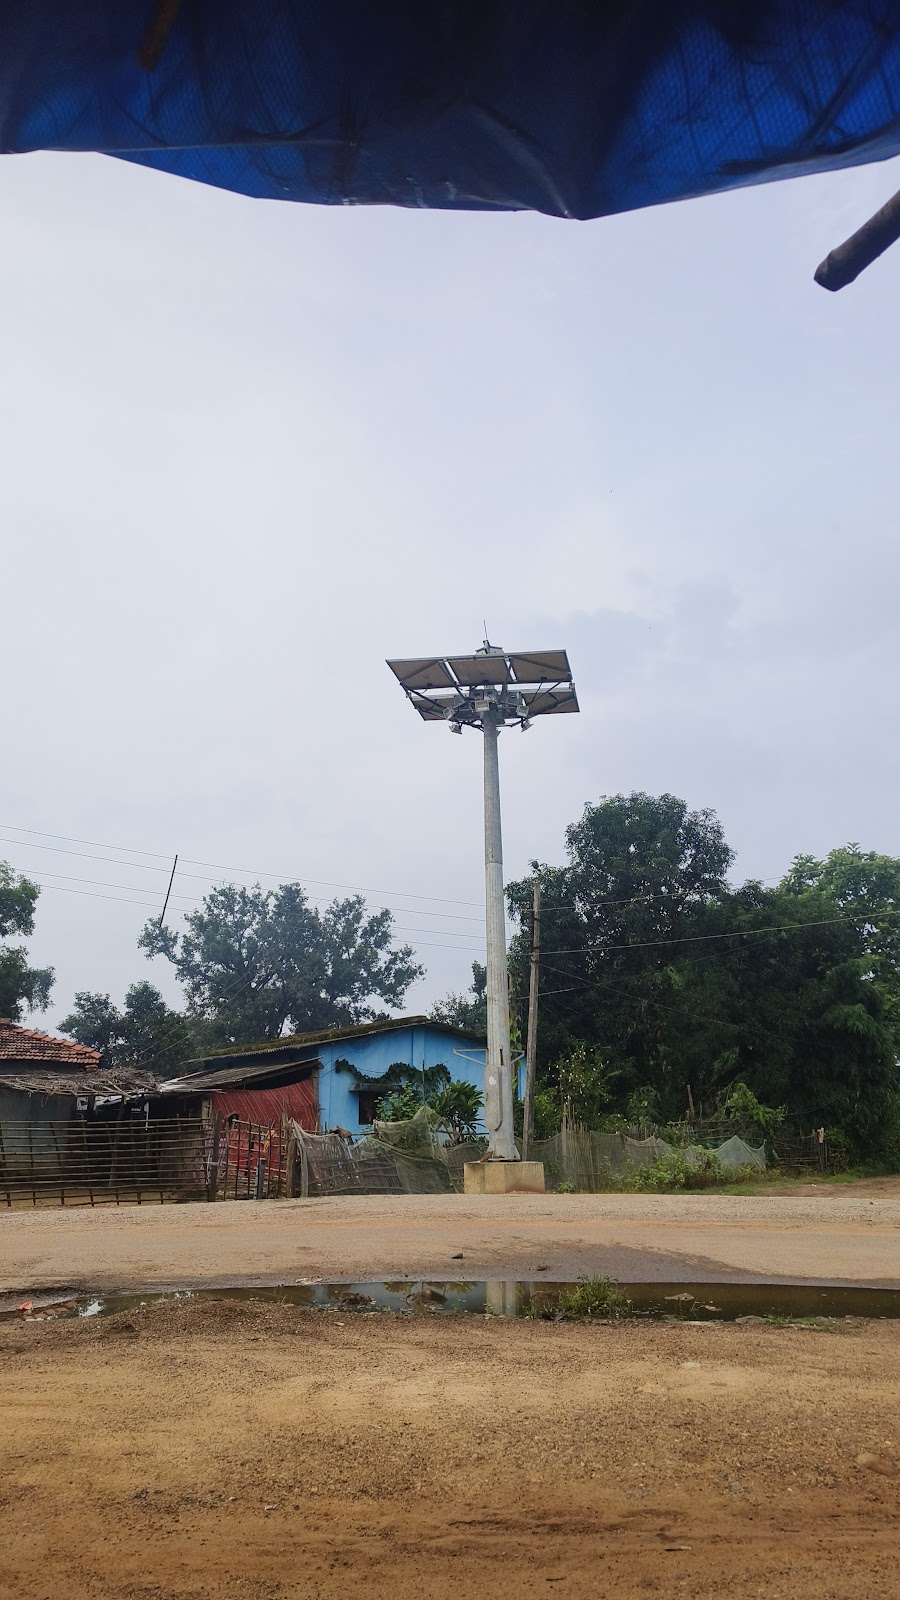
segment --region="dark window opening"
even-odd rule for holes
[[[378,1109],[383,1096],[381,1092],[364,1091],[357,1093],[358,1107],[358,1120],[361,1125],[368,1126],[372,1124],[378,1114]]]

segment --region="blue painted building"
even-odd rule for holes
[[[314,1130],[341,1128],[358,1137],[370,1127],[380,1098],[403,1083],[419,1084],[433,1069],[444,1066],[448,1079],[468,1081],[483,1092],[485,1037],[431,1021],[425,1016],[411,1016],[309,1033],[215,1053],[191,1065],[196,1069],[162,1087],[165,1094],[208,1099],[214,1108],[263,1123],[283,1110]],[[524,1062],[519,1063],[519,1094],[524,1089]]]

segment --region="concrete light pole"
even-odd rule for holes
[[[484,1082],[484,1120],[488,1132],[491,1161],[518,1162],[513,1123],[513,1063],[511,1059],[498,748],[499,733],[504,726],[517,723],[524,732],[536,716],[579,711],[566,651],[507,653],[486,643],[474,655],[387,661],[415,708],[426,721],[446,721],[455,734],[467,726],[481,731],[484,743],[484,814],[488,1040]]]
[[[518,1160],[513,1123],[513,1068],[510,1038],[508,978],[498,750],[499,720],[497,709],[489,703],[482,715],[484,782],[485,915],[487,984],[487,1028],[488,1042],[484,1086],[484,1117],[489,1136],[491,1159]]]

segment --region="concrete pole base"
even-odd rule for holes
[[[508,1161],[489,1160],[464,1163],[464,1194],[474,1194],[545,1193],[544,1168],[543,1162],[529,1161]]]

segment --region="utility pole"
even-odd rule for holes
[[[513,1124],[513,1064],[511,1059],[498,751],[499,731],[514,723],[526,732],[536,716],[578,712],[579,708],[566,651],[506,652],[485,642],[482,649],[470,655],[387,661],[412,704],[425,721],[445,721],[456,735],[466,726],[482,732],[484,756],[484,829],[488,1039],[483,1092],[484,1118],[489,1138],[489,1158],[498,1161],[518,1161]]]
[[[541,883],[536,879],[533,890],[532,927],[530,952],[528,1017],[526,1051],[526,1074],[524,1104],[522,1155],[523,1160],[530,1160],[533,1141],[534,1097],[537,1051],[537,1036],[539,977]]]
[[[498,750],[499,722],[497,707],[489,706],[482,714],[484,765],[485,924],[486,928],[487,1022],[488,1046],[483,1096],[485,1124],[489,1133],[492,1159],[515,1160],[520,1158],[515,1145],[513,1121],[513,1070],[511,1058],[508,971],[507,961]]]
[[[160,915],[158,926],[160,930],[162,929],[178,863],[178,855],[176,852],[161,914]]]

